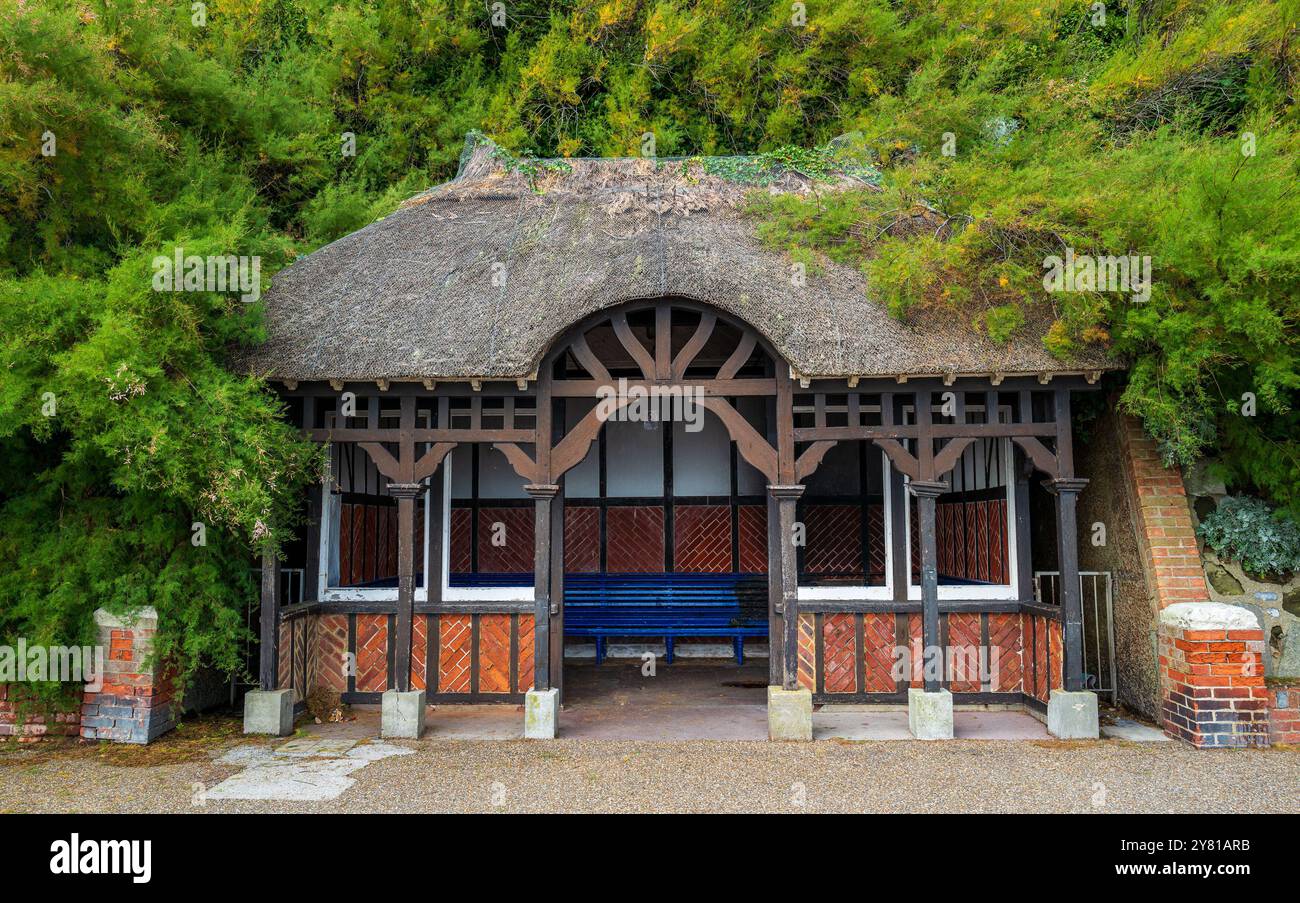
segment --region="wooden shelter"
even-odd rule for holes
[[[1042,349],[1046,322],[1032,321],[1010,342],[999,345],[939,312],[894,320],[874,300],[860,273],[831,263],[809,274],[757,240],[743,200],[755,186],[712,175],[699,161],[591,160],[513,167],[490,142],[470,141],[456,180],[411,199],[400,211],[301,260],[277,277],[268,300],[269,340],[239,363],[276,381],[307,435],[330,446],[331,476],[312,492],[307,530],[286,561],[263,563],[262,689],[331,686],[353,702],[374,702],[382,690],[424,690],[430,701],[519,702],[527,691],[563,687],[566,612],[578,604],[681,597],[683,583],[710,598],[758,584],[773,687],[810,689],[814,702],[906,701],[908,687],[951,690],[957,702],[1018,703],[1044,710],[1052,689],[1084,690],[1075,501],[1084,484],[1072,466],[1071,404],[1114,364],[1095,353],[1064,363]],[[872,189],[859,170],[820,181],[783,170],[765,176],[759,190],[800,193]],[[1053,538],[1060,599],[1035,598],[1032,531]],[[644,395],[699,403],[698,430],[675,418],[623,416]],[[1049,523],[1032,522],[1030,497],[1039,485],[1054,496]],[[1000,665],[960,675],[952,668],[953,649]],[[922,653],[898,671],[899,649],[941,650],[930,669]],[[748,632],[718,629],[742,650]],[[284,575],[301,572],[300,589],[287,594]]]

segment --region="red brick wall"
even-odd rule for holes
[[[1267,691],[1270,708],[1269,715],[1269,733],[1270,741],[1275,744],[1300,744],[1300,684],[1286,686],[1269,687]]]
[[[611,573],[656,573],[664,571],[664,508],[656,506],[614,506],[607,509],[606,548],[607,571]]]
[[[730,573],[732,564],[731,522],[730,507],[721,505],[682,505],[674,508],[674,570],[678,572],[709,573]]]
[[[1131,495],[1135,503],[1136,532],[1143,552],[1148,583],[1161,609],[1178,602],[1208,601],[1209,597],[1202,564],[1196,542],[1192,517],[1181,476],[1176,469],[1165,468],[1161,462],[1154,441],[1145,434],[1138,420],[1126,415],[1120,419],[1119,430],[1120,443],[1127,469]]]
[[[1264,685],[1263,664],[1264,636],[1260,628],[1244,628],[1253,619],[1247,611],[1216,603],[1200,603],[1168,609],[1160,621],[1158,638],[1164,729],[1167,734],[1198,747],[1246,747],[1269,745],[1269,691]],[[1188,609],[1203,607],[1208,611],[1192,620],[1175,617]],[[1222,620],[1215,619],[1218,612],[1225,612]]]
[[[151,609],[128,622],[100,610],[95,614],[99,644],[108,648],[102,685],[97,691],[87,690],[83,695],[80,724],[81,738],[146,744],[174,726],[176,713],[172,685],[157,664],[150,661],[157,620]]]
[[[36,708],[34,701],[25,698],[25,692],[20,686],[0,684],[0,738],[16,737],[19,743],[35,742],[46,736],[78,735],[79,731],[80,715],[78,710],[46,712]],[[24,713],[19,721],[19,711]]]

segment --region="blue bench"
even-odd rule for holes
[[[665,642],[667,664],[674,661],[674,640],[678,637],[731,637],[737,664],[744,664],[744,638],[768,636],[766,575],[758,574],[653,573],[649,574],[569,574],[565,575],[564,630],[566,636],[587,636],[595,639],[597,664],[603,662],[607,637],[629,636],[662,637]]]

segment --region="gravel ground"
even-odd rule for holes
[[[219,749],[187,763],[124,767],[88,760],[10,756],[0,763],[0,812],[803,812],[1300,812],[1300,750],[1200,751],[1173,744],[1138,744],[1119,741],[1077,742],[819,742],[810,744],[704,741],[654,743],[625,741],[559,740],[550,742],[425,740],[405,744],[417,753],[373,762],[352,775],[357,783],[332,802],[314,803],[211,801],[197,806],[194,797],[240,769],[214,761]]]

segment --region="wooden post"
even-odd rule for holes
[[[798,689],[798,634],[799,630],[797,552],[794,542],[797,503],[804,490],[803,485],[768,485],[769,494],[776,501],[778,534],[776,540],[779,550],[781,601],[781,613],[783,620],[782,655],[782,687],[787,690]]]
[[[414,608],[414,507],[418,498],[422,497],[425,487],[424,483],[389,483],[389,494],[397,499],[398,517],[398,546],[397,550],[398,592],[394,645],[394,665],[396,689],[400,692],[410,692],[410,678]]]
[[[535,501],[535,546],[534,569],[535,617],[534,633],[535,641],[534,664],[535,670],[534,689],[541,691],[550,689],[550,619],[553,608],[551,601],[551,565],[552,504],[560,486],[553,484],[529,484],[524,488]]]
[[[281,572],[279,562],[273,551],[263,550],[261,572],[259,682],[260,689],[266,691],[274,690],[278,681],[278,630],[280,617],[279,606],[279,588]]]
[[[1046,487],[1056,496],[1058,577],[1063,643],[1063,677],[1066,691],[1074,692],[1085,689],[1083,675],[1083,634],[1081,594],[1078,561],[1076,504],[1078,494],[1089,480],[1076,478],[1059,478],[1047,482]]]
[[[943,657],[941,645],[937,590],[937,549],[935,523],[936,498],[949,488],[946,482],[913,480],[909,484],[909,490],[917,499],[922,599],[922,660],[925,692],[938,692],[942,686]],[[932,661],[938,655],[938,676]]]

